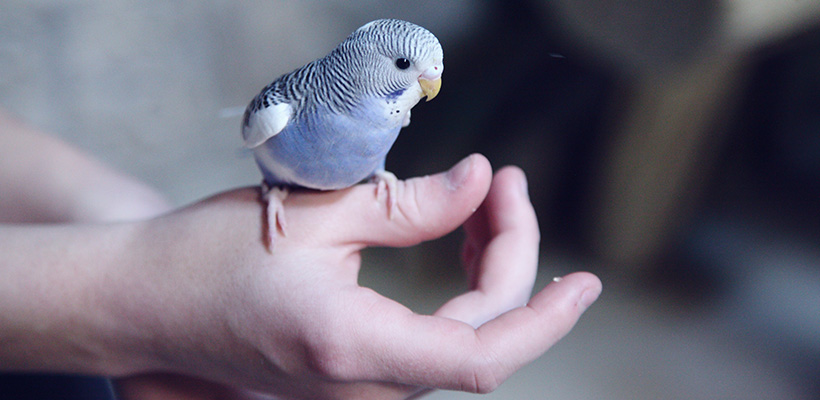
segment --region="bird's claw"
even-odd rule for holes
[[[374,180],[377,184],[377,190],[376,195],[377,199],[381,199],[386,194],[386,205],[388,217],[390,220],[395,213],[397,205],[397,193],[398,179],[392,172],[381,170],[383,171],[377,171],[374,175]]]
[[[286,232],[287,222],[286,222],[283,202],[287,198],[289,191],[287,188],[279,186],[271,186],[263,182],[262,187],[262,196],[263,200],[267,205],[266,209],[267,229],[266,245],[272,252],[275,237],[278,231],[284,236],[287,236]]]

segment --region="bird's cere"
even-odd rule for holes
[[[426,99],[426,101],[430,101],[437,96],[440,90],[442,82],[441,83],[441,78],[444,68],[443,64],[437,64],[425,70],[419,78],[419,84]]]

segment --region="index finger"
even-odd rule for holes
[[[470,283],[470,291],[449,301],[437,311],[436,315],[457,319],[478,326],[506,311],[524,305],[530,297],[538,268],[540,234],[535,212],[526,192],[526,179],[522,170],[514,167],[506,167],[496,173],[489,194],[477,213],[468,219],[464,225],[467,236],[464,246],[465,252],[465,267]]]
[[[354,316],[348,320],[348,328],[356,334],[352,342],[327,352],[329,357],[316,363],[328,377],[345,381],[356,380],[397,382],[411,385],[483,393],[492,391],[518,369],[541,355],[571,330],[580,316],[597,297],[601,290],[601,284],[597,277],[588,273],[575,273],[549,285],[535,296],[527,305],[507,312],[475,329],[464,323],[446,318],[413,314],[395,302],[385,301],[371,307],[371,312]]]
[[[486,158],[474,153],[460,162],[448,171],[434,175],[399,181],[397,189],[397,211],[389,217],[385,202],[376,198],[376,184],[362,184],[343,190],[321,193],[294,192],[284,201],[289,221],[300,221],[288,226],[288,237],[295,237],[302,241],[306,239],[318,240],[333,244],[353,244],[359,246],[408,246],[442,236],[460,226],[478,207],[489,189],[492,168]]]

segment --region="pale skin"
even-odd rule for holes
[[[258,188],[235,189],[173,212],[155,198],[132,215],[122,211],[115,219],[131,222],[46,225],[0,225],[0,348],[0,366],[7,371],[54,371],[114,376],[122,399],[251,398],[262,392],[285,398],[374,399],[411,399],[433,388],[489,392],[564,336],[601,291],[600,281],[589,273],[573,273],[530,296],[538,262],[538,225],[526,192],[525,174],[515,167],[503,168],[494,175],[486,158],[474,154],[446,173],[399,181],[396,212],[388,220],[384,203],[374,199],[376,184],[363,184],[344,190],[323,193],[296,191],[287,197],[288,236],[277,238],[272,255],[264,245],[264,210]],[[467,235],[463,259],[471,290],[445,303],[433,316],[421,315],[357,283],[361,250],[369,246],[410,246],[442,236],[462,225]],[[61,194],[65,200],[86,195],[70,190]]]
[[[155,190],[140,182],[108,167],[81,151],[24,123],[0,108],[0,223],[63,222],[100,222],[129,219],[143,219],[169,210],[169,205]]]

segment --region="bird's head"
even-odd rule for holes
[[[444,69],[442,48],[438,40],[431,32],[417,25],[404,21],[392,19],[381,19],[369,23],[354,31],[338,48],[356,71],[357,76],[352,77],[366,94],[387,95],[413,90],[418,93],[418,98],[427,97],[427,101],[432,100],[439,92],[441,85],[441,76]]]

